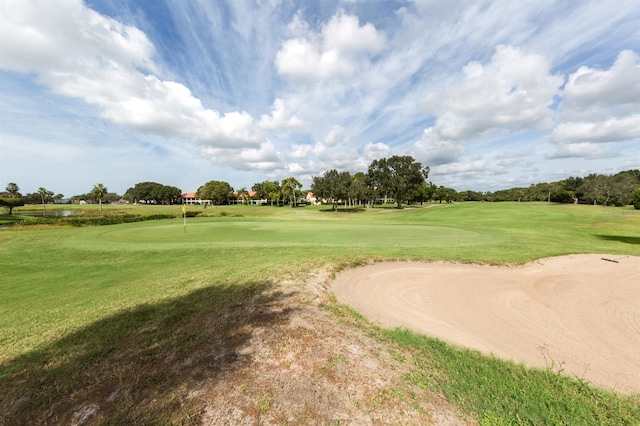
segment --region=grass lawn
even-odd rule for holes
[[[282,278],[301,277],[307,272],[324,266],[335,270],[371,259],[443,260],[499,264],[526,262],[537,258],[574,253],[602,253],[640,256],[640,212],[626,208],[538,203],[465,203],[434,205],[399,210],[384,208],[331,212],[325,207],[300,207],[241,206],[208,208],[188,207],[201,215],[187,219],[186,233],[179,206],[105,206],[106,213],[175,214],[177,218],[117,225],[73,228],[21,227],[0,231],[0,393],[0,415],[27,389],[28,398],[20,412],[43,409],[56,391],[51,383],[60,383],[56,377],[85,365],[93,365],[126,345],[175,345],[185,352],[204,344],[196,330],[184,330],[184,317],[207,322],[205,313],[228,312],[229,307],[244,305]],[[616,415],[611,424],[640,424],[639,400],[602,394],[580,384],[546,387],[537,375],[543,390],[531,393],[543,407],[547,399],[557,402],[567,393],[585,395],[579,409],[592,412],[603,409]],[[486,419],[496,418],[506,424],[517,424],[504,408],[489,411],[480,404],[469,403],[475,390],[462,386],[450,397],[464,409]],[[445,376],[443,387],[459,381],[445,360],[462,356],[456,352],[448,355],[429,355],[430,359],[445,359],[422,368],[440,368]],[[506,364],[467,353],[454,362],[488,366],[489,373],[505,369]],[[433,342],[410,338],[412,351],[436,353]],[[244,338],[220,318],[220,331],[232,344]],[[153,366],[137,358],[131,370],[153,370]],[[73,386],[85,379],[73,374],[59,386]],[[156,406],[157,414],[173,410],[169,401]],[[147,374],[136,379],[151,380]],[[446,346],[438,354],[451,350]]]

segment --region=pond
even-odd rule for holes
[[[41,209],[43,210],[38,210],[24,211],[14,212],[14,214],[23,216],[38,217],[65,217],[73,215],[76,212],[73,210],[47,210]]]

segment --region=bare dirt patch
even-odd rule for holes
[[[412,367],[411,360],[404,356],[400,357],[388,347],[372,338],[365,332],[320,307],[327,300],[329,275],[323,272],[312,276],[306,283],[294,282],[282,283],[277,287],[282,294],[278,302],[270,303],[269,310],[276,311],[286,309],[290,313],[281,321],[253,329],[251,339],[239,352],[238,368],[230,368],[228,372],[214,382],[205,382],[191,393],[203,407],[202,424],[262,425],[299,424],[418,424],[455,425],[476,424],[474,420],[463,416],[440,395],[409,386],[403,377]],[[242,358],[250,361],[243,364]]]
[[[459,345],[537,367],[550,368],[584,379],[593,384],[627,394],[640,393],[640,257],[601,255],[572,255],[546,259],[516,267],[438,263],[399,262],[376,264],[339,273],[331,288],[340,302],[346,303],[383,327],[405,327]]]

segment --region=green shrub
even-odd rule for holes
[[[639,187],[632,195],[632,201],[633,205],[636,210],[640,210],[640,189]]]

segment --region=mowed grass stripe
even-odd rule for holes
[[[126,249],[152,245],[158,250],[178,248],[194,244],[208,247],[241,245],[246,247],[279,246],[376,246],[380,247],[398,245],[424,247],[462,242],[467,243],[486,242],[488,235],[483,237],[477,232],[451,227],[420,225],[353,223],[307,222],[241,221],[228,220],[218,221],[208,220],[188,223],[186,232],[181,224],[130,227],[103,233],[99,236],[100,240],[122,243],[118,245],[109,245],[110,249]]]

